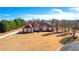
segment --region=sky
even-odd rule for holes
[[[18,17],[25,19],[26,20],[39,19],[43,19],[47,20],[55,18],[53,19],[61,19],[59,20],[64,19],[70,20],[79,19],[79,8],[77,7],[0,7],[0,20],[5,19],[11,20],[15,18],[20,18]]]

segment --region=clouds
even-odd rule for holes
[[[57,12],[61,14],[65,13],[61,10],[59,9],[53,9],[52,8],[51,13],[53,12]]]
[[[35,14],[26,14],[27,18],[25,19],[29,18],[27,19],[52,19],[52,15],[48,14],[41,14],[43,15]]]
[[[7,14],[0,14],[0,20],[5,19],[9,19],[11,15]]]
[[[75,8],[68,8],[73,11],[78,11],[79,13],[79,8],[77,7],[73,7]]]
[[[0,16],[11,16],[8,14],[0,14]]]
[[[10,17],[10,15],[8,14],[0,14],[0,17]]]
[[[29,19],[33,19],[31,18],[35,19],[39,19],[37,18],[42,19],[47,19],[45,20],[54,18],[57,19],[67,19],[68,21],[68,19],[72,20],[75,19],[79,19],[79,8],[68,8],[66,9],[70,11],[66,12],[64,10],[56,8],[54,8],[50,10],[49,13],[50,14],[40,14],[42,15],[36,14],[26,14],[28,20]]]
[[[43,7],[39,9],[39,7],[35,9],[33,7],[31,10],[31,7],[28,11],[27,9],[27,7],[25,8],[27,11],[24,11],[24,9],[19,10],[21,11],[20,13],[18,8],[17,12],[19,12],[17,14],[13,12],[11,11],[13,10],[10,10],[12,13],[5,14],[7,11],[5,13],[1,14],[0,15],[0,19],[12,19],[20,17],[26,19],[26,20],[39,19],[43,19],[48,20],[53,18],[58,19],[65,19],[70,20],[68,19],[72,20],[75,19],[79,19],[79,8],[77,7],[73,8],[75,7],[67,7],[69,8],[65,7],[55,7],[47,8],[49,7],[45,8]],[[41,10],[41,11],[40,12],[40,10]],[[21,13],[22,12],[24,13]],[[9,16],[9,14],[10,14],[10,15]]]

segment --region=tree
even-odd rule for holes
[[[55,22],[56,32],[58,32],[58,26],[59,28],[58,24],[59,26],[59,21],[57,19]]]
[[[76,31],[77,30],[79,30],[78,24],[79,23],[74,21],[72,27],[73,37],[75,37]]]
[[[67,20],[61,20],[61,24],[62,32],[64,29],[64,32],[67,32],[67,27],[68,23],[67,25]]]
[[[0,25],[0,32],[4,32],[9,31],[9,25],[7,20],[1,20]]]
[[[26,23],[24,19],[18,18],[19,19],[9,20],[1,20],[0,23],[0,32],[6,32],[11,30],[14,29],[24,26]]]
[[[53,30],[54,31],[55,24],[55,20],[57,19],[52,19],[51,22]]]
[[[26,24],[27,23],[23,20],[25,19],[18,18],[13,20],[15,21],[15,22],[17,26],[17,28],[18,28]]]
[[[67,20],[66,24],[67,28],[67,31],[69,35],[70,29],[72,28],[72,24],[73,25],[71,20]]]

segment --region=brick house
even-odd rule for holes
[[[52,31],[52,25],[50,25],[47,23],[43,23],[39,22],[41,23],[35,22],[34,23],[26,25],[27,26],[23,27],[23,32],[27,33],[32,32],[47,32]]]

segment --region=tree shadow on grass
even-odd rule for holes
[[[54,34],[59,34],[64,32],[49,32],[51,33],[44,34],[41,36],[46,36]]]
[[[76,40],[78,38],[76,37],[66,37],[60,40],[61,45],[62,44],[65,44],[70,43]]]
[[[67,36],[69,34],[67,33],[60,33],[62,34],[58,34],[57,37]]]
[[[33,32],[25,32],[21,31],[17,33],[15,34],[31,34]]]

